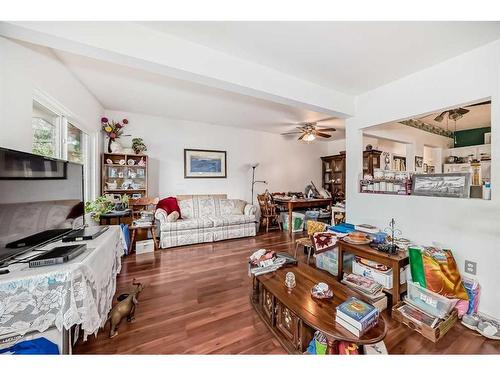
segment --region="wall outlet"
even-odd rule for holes
[[[477,263],[472,261],[466,260],[465,259],[465,264],[464,268],[465,272],[470,273],[468,274],[476,275],[477,269]]]

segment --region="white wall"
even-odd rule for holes
[[[358,97],[356,116],[346,121],[347,137],[347,219],[352,222],[368,222],[384,228],[393,216],[405,236],[424,245],[430,245],[434,241],[448,246],[452,249],[462,274],[465,259],[478,262],[477,277],[482,287],[480,311],[500,318],[500,273],[498,269],[500,262],[500,227],[497,222],[500,215],[500,189],[494,189],[500,186],[500,154],[497,147],[492,147],[492,201],[412,196],[391,196],[362,194],[358,193],[358,172],[361,168],[362,129],[374,125],[401,120],[489,97],[492,97],[492,145],[500,144],[500,112],[499,93],[500,43],[498,41],[475,50],[362,95]]]
[[[321,186],[321,164],[320,157],[326,155],[328,147],[326,142],[319,142],[308,144],[298,142],[294,139],[288,140],[279,135],[269,133],[166,118],[126,112],[106,111],[106,116],[111,120],[121,120],[126,117],[129,121],[124,133],[132,136],[119,139],[125,147],[130,147],[132,137],[142,137],[147,146],[153,169],[148,175],[158,177],[158,181],[150,181],[150,194],[157,192],[161,198],[181,194],[225,193],[232,198],[251,199],[251,163],[260,162],[259,166],[256,170],[256,180],[268,180],[268,185],[256,184],[256,192],[262,192],[267,188],[271,191],[304,191],[305,187],[312,179],[317,186]],[[184,179],[183,151],[186,148],[221,150],[227,151],[227,179]]]
[[[98,137],[100,128],[99,119],[104,111],[101,105],[86,88],[56,57],[50,49],[25,43],[15,41],[0,37],[0,146],[13,149],[31,152],[32,148],[32,102],[36,89],[51,98],[67,110],[79,126],[92,137]]]

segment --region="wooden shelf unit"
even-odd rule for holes
[[[378,169],[381,168],[380,159],[381,153],[382,155],[382,151],[376,150],[371,150],[367,151],[363,151],[363,175],[369,174],[374,177],[374,169]]]
[[[141,194],[141,197],[148,197],[148,165],[149,161],[147,155],[139,154],[107,153],[103,153],[101,163],[101,195],[107,194],[120,195],[127,194],[131,197],[134,194]],[[124,189],[121,185],[127,180],[140,185],[136,188],[130,188]],[[107,182],[116,182],[117,186],[114,190],[107,187]],[[137,165],[142,158],[145,164],[142,166]],[[134,164],[128,166],[129,160],[134,160]],[[113,160],[112,165],[107,162],[108,159]],[[124,160],[126,164],[119,164],[120,160]]]
[[[341,192],[345,194],[345,176],[346,178],[345,169],[345,154],[343,153],[341,154],[333,155],[321,157],[322,163],[322,184],[323,188],[327,190],[334,196],[336,193]]]

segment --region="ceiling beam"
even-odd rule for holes
[[[241,59],[189,41],[156,31],[134,22],[0,22],[0,35],[64,51],[159,74],[182,80],[193,82],[286,105],[302,108],[340,118],[346,118],[354,115],[354,97],[280,72],[271,68]]]

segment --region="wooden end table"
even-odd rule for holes
[[[131,254],[133,248],[136,241],[136,239],[137,231],[141,230],[145,230],[150,232],[151,233],[154,244],[154,250],[158,250],[158,245],[155,233],[156,225],[154,224],[150,224],[152,225],[144,226],[135,226],[133,225],[129,226],[129,230],[131,233],[131,239],[130,243],[129,252],[127,253]]]
[[[400,283],[400,269],[409,264],[409,259],[407,253],[401,251],[396,254],[388,254],[374,249],[367,245],[357,245],[348,243],[342,240],[338,240],[338,274],[337,278],[340,282],[343,277],[343,264],[344,254],[347,252],[366,259],[374,261],[392,268],[393,276],[393,289],[384,289],[384,291],[392,295],[392,306],[396,305],[400,300],[401,293],[406,292],[406,283],[402,285]]]
[[[103,214],[100,215],[100,225],[111,225],[113,219],[117,219],[118,226],[122,223],[122,219],[126,217],[131,217],[132,215],[132,211],[131,209],[127,209],[123,211],[111,211],[107,213]]]

